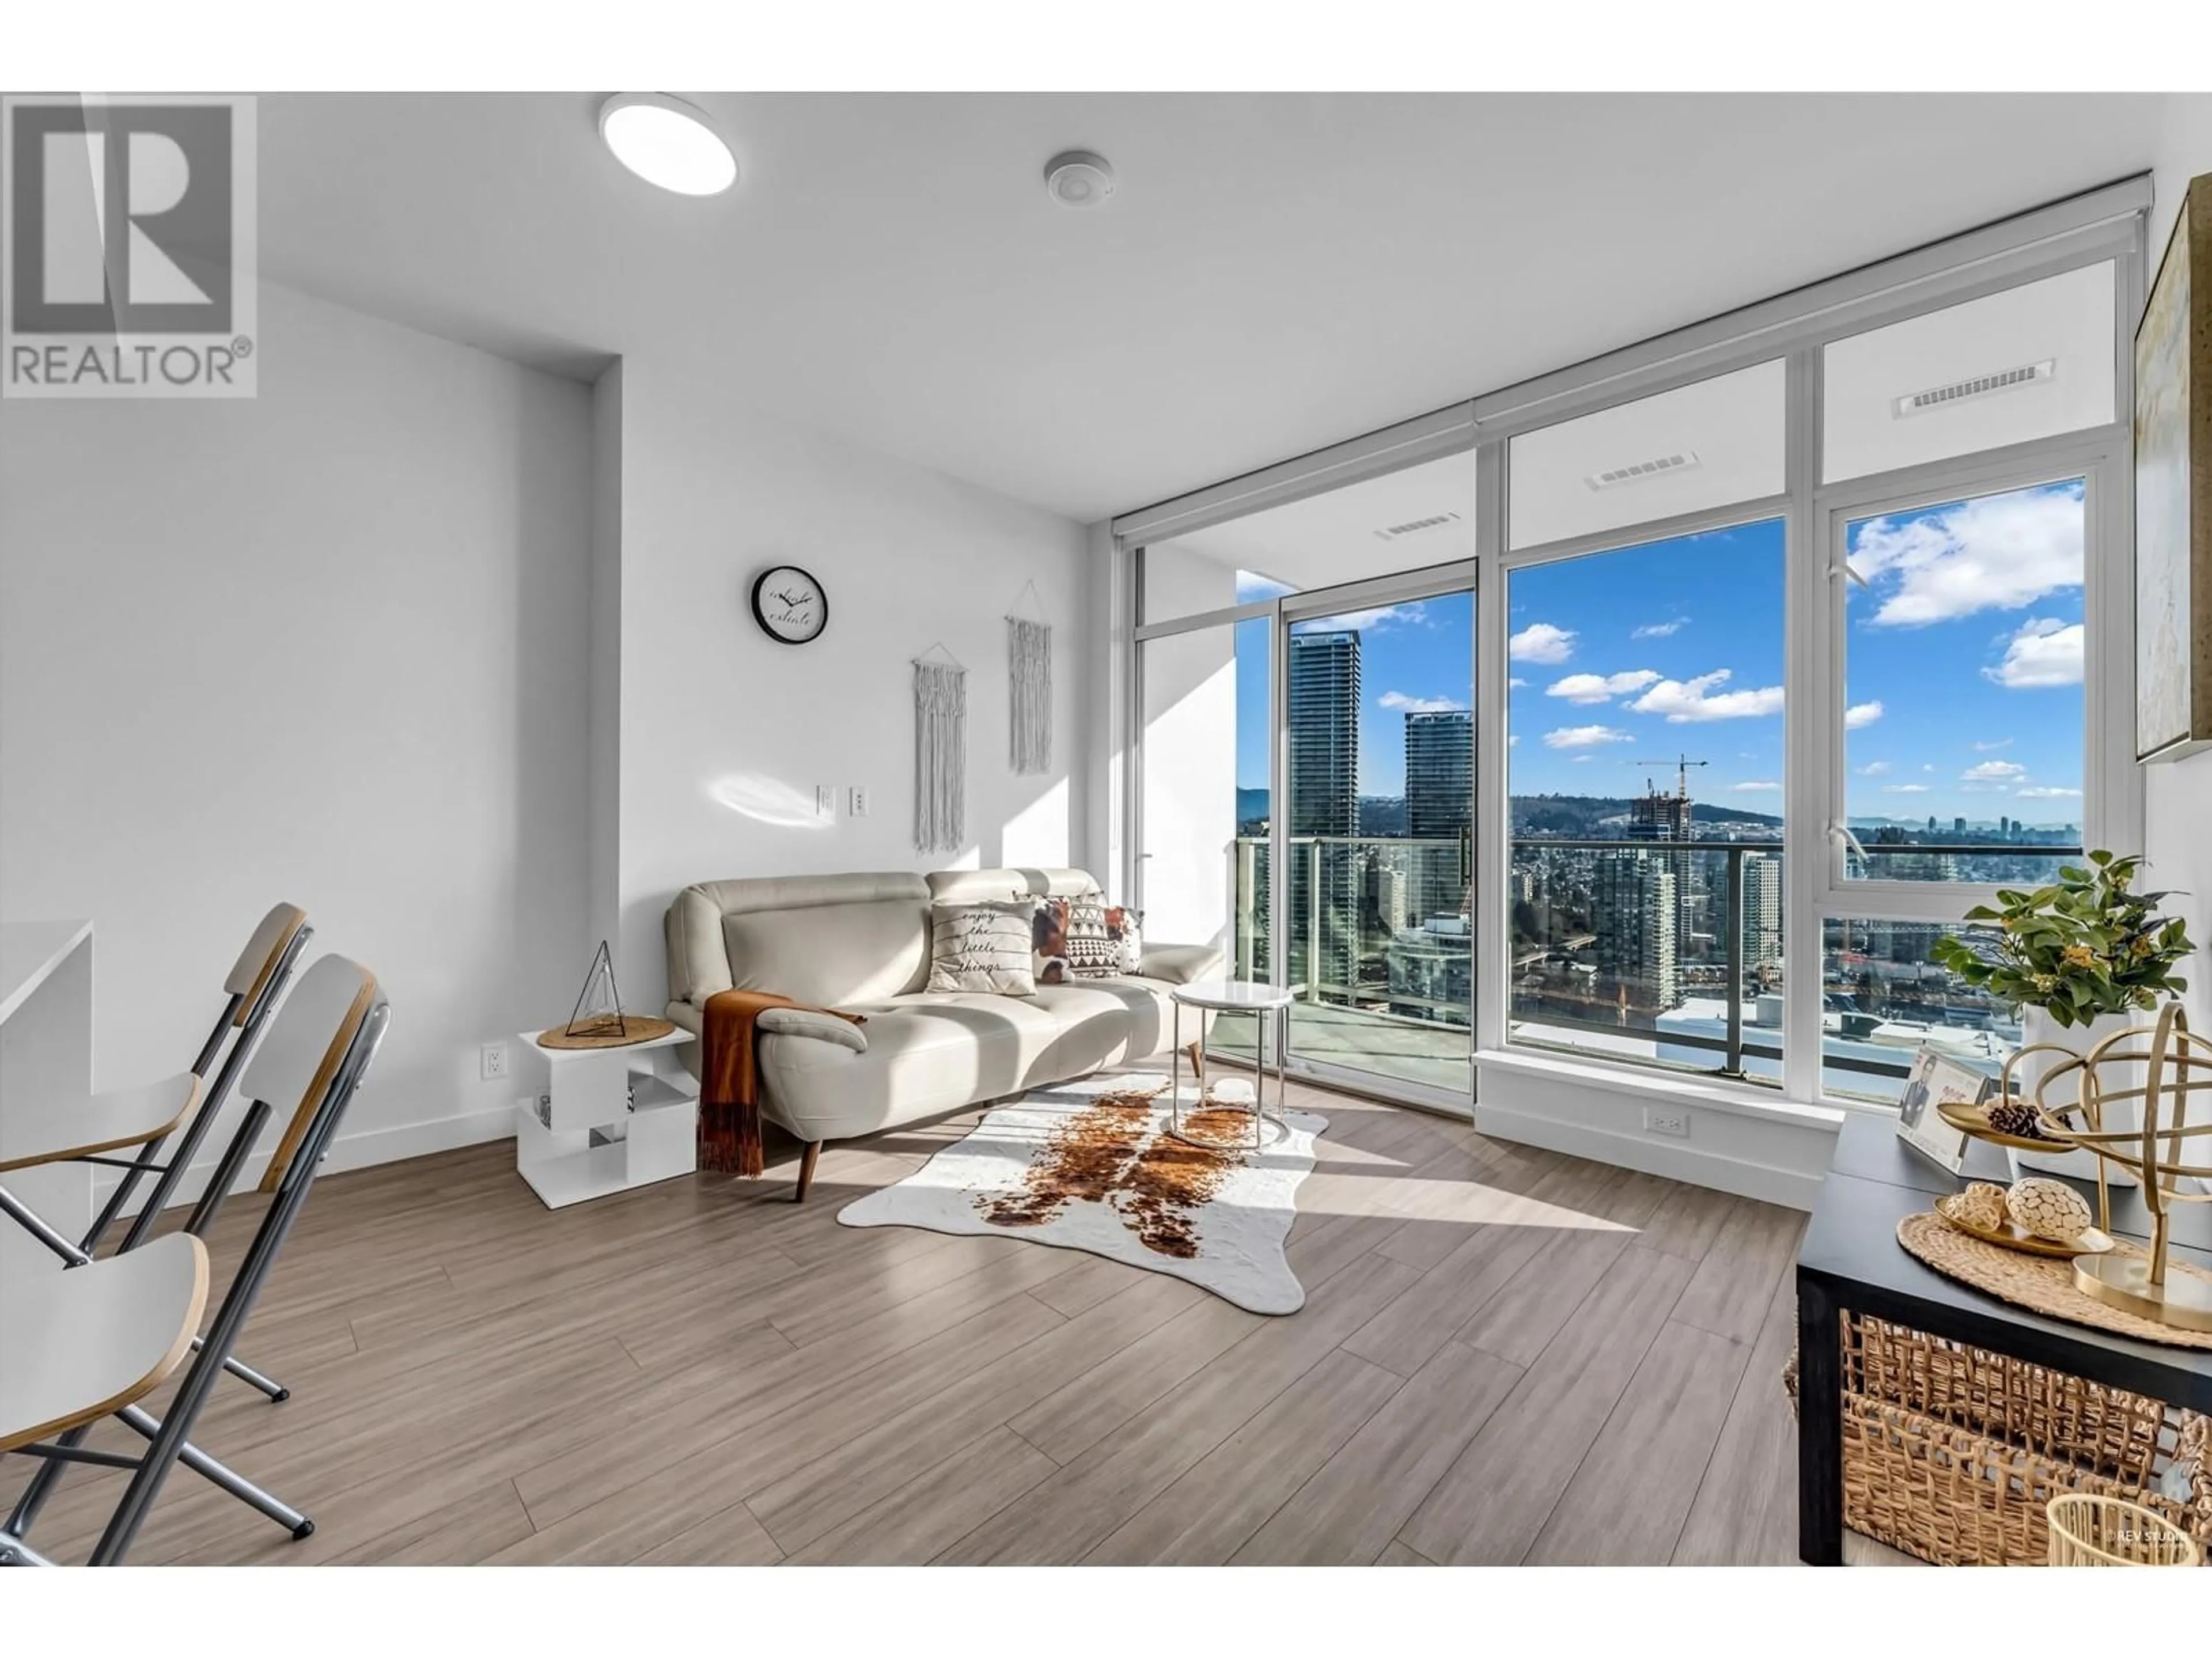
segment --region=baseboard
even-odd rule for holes
[[[1521,1112],[1506,1107],[1479,1104],[1474,1113],[1475,1128],[1484,1135],[1626,1168],[1791,1208],[1810,1211],[1821,1186],[1822,1176],[1638,1134],[1620,1133],[1540,1114]]]
[[[464,1146],[514,1137],[514,1106],[508,1105],[413,1123],[366,1130],[338,1136],[330,1146],[321,1173],[329,1174],[399,1161]],[[198,1201],[216,1165],[210,1158],[189,1168],[173,1191],[168,1208]],[[271,1149],[258,1149],[246,1160],[233,1191],[249,1191],[268,1168]],[[120,1171],[96,1167],[94,1202],[96,1209],[121,1178]],[[123,1213],[135,1213],[153,1188],[149,1178]],[[219,1124],[218,1136],[234,1126]]]

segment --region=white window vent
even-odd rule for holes
[[[1695,452],[1685,450],[1588,475],[1585,481],[1589,488],[1595,491],[1696,467],[1700,463]]]
[[[1455,511],[1418,519],[1376,530],[1372,532],[1377,538],[1388,542],[1434,529],[1458,521],[1462,515]]]
[[[1956,404],[2014,391],[2055,377],[2055,358],[1957,381],[1894,399],[1893,416],[1903,418]]]

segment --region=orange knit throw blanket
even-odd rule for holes
[[[757,1036],[757,1016],[771,1008],[806,1006],[774,992],[735,989],[711,994],[705,1006],[702,1036],[702,1095],[698,1131],[699,1164],[703,1170],[757,1178],[763,1172],[764,1162],[760,1111]],[[865,1017],[833,1009],[807,1009],[861,1024]]]

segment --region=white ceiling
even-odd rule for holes
[[[711,367],[761,409],[1086,520],[1134,508],[2148,167],[2161,111],[2155,95],[877,95],[690,94],[726,125],[745,170],[736,191],[702,202],[657,192],[621,171],[596,140],[597,93],[551,94],[267,96],[260,107],[261,259],[268,276],[521,359],[578,372],[606,353],[668,354]],[[1109,156],[1121,191],[1103,211],[1060,210],[1042,191],[1042,162],[1077,145]]]
[[[1302,591],[1474,557],[1474,477],[1472,456],[1450,455],[1245,516],[1164,544],[1164,549],[1198,554],[1234,570],[1253,573]],[[1437,517],[1447,520],[1394,538],[1377,532]]]

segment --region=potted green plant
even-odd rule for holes
[[[2155,914],[2166,891],[2136,892],[2131,884],[2142,860],[2100,850],[2087,854],[2089,867],[2063,866],[2053,883],[2030,890],[2000,889],[1997,907],[1978,906],[1966,913],[1970,929],[1933,945],[1933,958],[1967,982],[2023,1009],[2023,1050],[2046,1046],[2083,1055],[2188,988],[2174,968],[2194,950],[2183,920]],[[2096,1163],[2085,1152],[2014,1155],[2014,1161],[2028,1167],[2094,1176]],[[2033,1101],[2042,1079],[2063,1056],[2046,1054],[2030,1056],[2015,1067],[2014,1084],[2020,1096]]]

